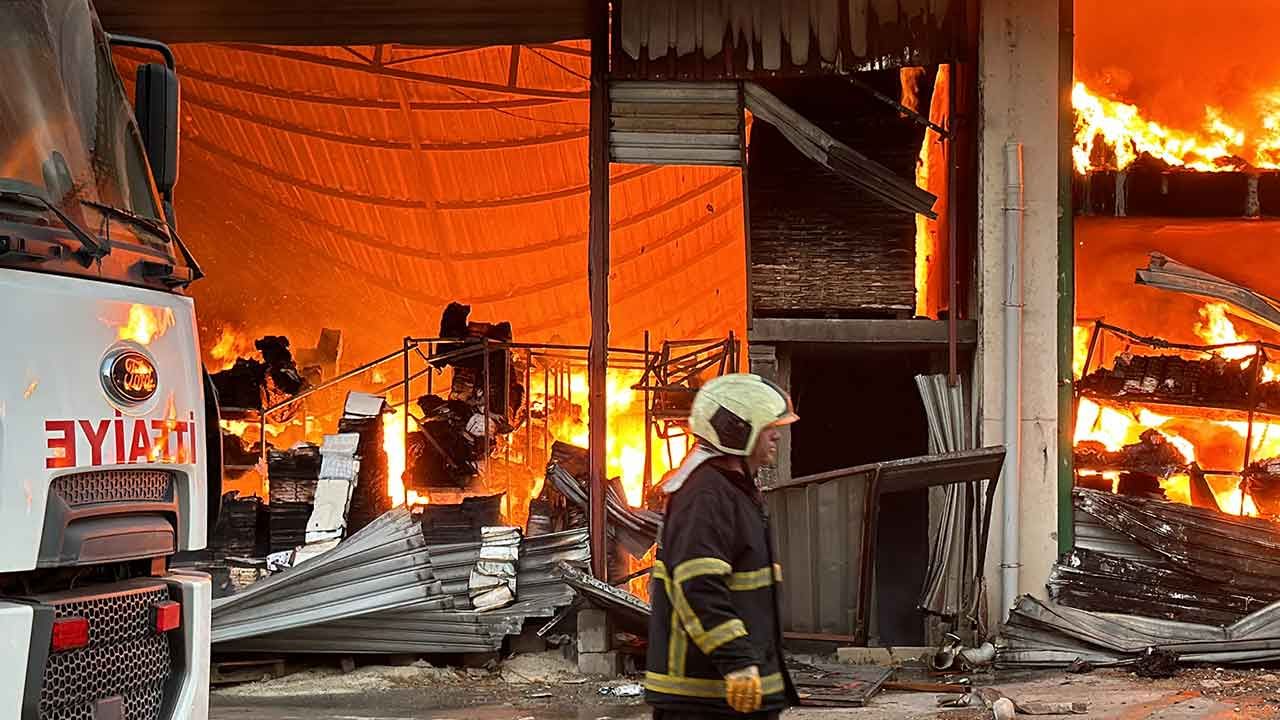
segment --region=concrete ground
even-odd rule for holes
[[[211,720],[599,720],[635,720],[649,716],[641,700],[601,694],[600,687],[615,688],[622,684],[591,681],[576,676],[567,669],[530,660],[509,670],[506,666],[491,673],[423,667],[363,668],[345,675],[334,670],[312,671],[268,682],[213,692]],[[1086,675],[1048,673],[980,683],[1022,703],[1087,703],[1087,713],[1069,716],[1086,720],[1199,720],[1280,718],[1280,677],[1260,671],[1235,673],[1197,669],[1167,680],[1144,680],[1118,671],[1099,671]],[[786,720],[884,719],[889,720],[975,720],[993,717],[988,709],[940,709],[938,694],[886,692],[877,695],[867,707],[838,709],[800,708],[787,712]]]

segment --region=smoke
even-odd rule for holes
[[[1274,53],[1274,42],[1280,31],[1280,18],[1274,0],[1239,0],[1215,3],[1187,0],[1076,0],[1075,75],[1097,93],[1137,105],[1149,119],[1178,129],[1195,130],[1205,125],[1205,106],[1218,107],[1232,124],[1254,137],[1260,133],[1265,90],[1280,90],[1280,58]]]

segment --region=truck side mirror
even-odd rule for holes
[[[135,103],[135,114],[143,142],[159,192],[166,201],[171,200],[178,177],[179,86],[177,74],[164,64],[143,64],[138,66]]]

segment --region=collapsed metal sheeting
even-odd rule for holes
[[[480,556],[480,542],[425,548],[436,571],[426,597],[415,602],[325,622],[264,633],[220,645],[219,650],[253,652],[378,653],[407,653],[442,654],[497,651],[506,637],[519,634],[529,618],[548,618],[574,601],[575,591],[559,578],[556,567],[562,563],[581,565],[590,561],[588,532],[584,529],[526,538],[521,542],[516,579],[517,602],[501,609],[479,612],[460,605],[468,602],[468,579]]]
[[[216,643],[326,622],[409,605],[443,593],[433,574],[431,559],[418,525],[406,509],[397,509],[383,515],[335,548],[300,565],[263,580],[234,595],[215,601],[212,610],[212,641]]]
[[[1077,488],[1074,492],[1076,508],[1187,574],[1218,586],[1221,590],[1261,597],[1273,597],[1280,585],[1280,524],[1264,519],[1229,515],[1212,510],[1163,501],[1116,495],[1111,493]]]
[[[591,576],[582,570],[568,563],[562,562],[557,564],[556,572],[566,583],[594,604],[611,611],[614,616],[625,625],[640,632],[644,632],[651,614],[651,605],[623,589],[614,587]]]
[[[662,519],[661,514],[642,508],[632,508],[610,487],[606,487],[606,508],[609,519],[609,530],[617,539],[624,550],[637,559],[642,559],[654,545]],[[573,474],[554,461],[548,464],[545,477],[559,493],[583,510],[588,510],[588,492]]]
[[[1002,641],[997,658],[998,665],[1007,668],[1057,667],[1071,664],[1078,659],[1096,666],[1127,664],[1135,661],[1152,649],[1173,653],[1182,663],[1231,664],[1248,664],[1280,661],[1280,603],[1273,603],[1226,627],[1196,624],[1076,609],[1026,596],[1020,599],[1002,633]]]

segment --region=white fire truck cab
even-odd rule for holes
[[[0,3],[0,290],[0,644],[0,718],[20,720],[200,720],[207,717],[211,585],[207,575],[170,568],[174,553],[202,549],[217,510],[222,465],[216,399],[201,365],[193,303],[184,290],[201,272],[173,230],[172,195],[177,173],[178,86],[171,55],[163,45],[104,33],[88,0],[18,0]],[[166,61],[139,65],[133,108],[113,63],[112,46],[130,46],[130,58],[157,55]]]

